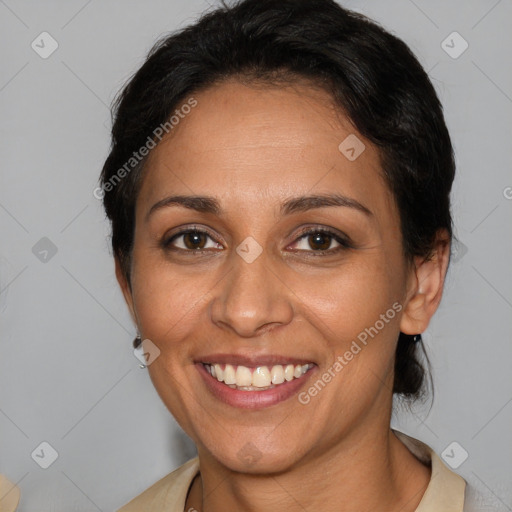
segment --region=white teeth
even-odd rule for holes
[[[223,367],[219,364],[205,364],[207,371],[216,379],[235,389],[239,389],[248,391],[268,389],[280,384],[302,377],[314,364],[297,365],[289,364],[285,366],[281,365],[275,365],[270,368],[266,366],[260,366],[253,369],[244,366],[238,365],[235,371],[235,366],[228,364]]]
[[[224,371],[224,376],[223,380],[225,384],[230,384],[228,385],[236,384],[235,370],[233,366],[229,364],[226,364]]]
[[[288,364],[284,370],[284,374],[286,381],[291,381],[294,377],[294,365]]]
[[[252,375],[252,385],[256,387],[261,388],[270,386],[271,382],[271,378],[269,369],[265,366],[261,367],[257,367],[254,371]]]
[[[223,381],[224,372],[219,364],[215,364],[214,367],[214,371],[216,375],[217,380],[219,381]]]
[[[276,365],[274,366],[273,366],[270,373],[271,373],[271,380],[272,384],[279,384],[283,383],[285,379],[284,376],[284,370],[282,366],[280,365]]]
[[[252,384],[252,376],[251,371],[249,368],[242,366],[238,366],[236,372],[235,377],[236,375],[236,380],[235,384],[238,386],[251,386]]]

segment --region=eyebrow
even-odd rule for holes
[[[346,207],[354,209],[363,213],[368,216],[373,216],[372,212],[360,202],[352,198],[338,194],[323,194],[317,195],[302,196],[288,199],[281,204],[279,213],[283,216],[290,215],[297,212],[303,212],[315,209],[327,207]],[[159,201],[152,206],[146,216],[146,221],[155,211],[172,206],[179,206],[197,211],[201,213],[208,213],[221,216],[223,211],[219,203],[214,197],[206,196],[192,196],[176,195],[167,197]]]

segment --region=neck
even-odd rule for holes
[[[275,509],[285,512],[295,512],[302,509],[339,512],[396,510],[411,512],[415,510],[425,491],[430,478],[430,470],[414,457],[388,427],[362,435],[356,431],[323,453],[308,457],[285,472],[272,475],[245,474],[232,471],[199,451],[200,474],[193,483],[187,501],[186,510],[194,509],[201,512],[223,512],[227,510],[243,510],[249,512],[264,512]]]

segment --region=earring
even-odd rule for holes
[[[412,342],[415,343],[421,342],[422,340],[421,334],[416,334],[418,335],[414,335],[413,338]]]
[[[140,347],[142,343],[142,339],[140,334],[137,330],[137,334],[134,340],[133,341],[134,352]],[[139,364],[139,366],[141,369],[145,369],[146,367],[147,366],[143,364]]]

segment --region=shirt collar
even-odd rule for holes
[[[463,512],[465,488],[466,484],[464,479],[449,469],[440,458],[429,446],[422,442],[401,432],[391,429],[398,438],[409,450],[415,457],[425,464],[430,465],[431,469],[431,478],[428,486],[415,512],[437,512],[442,510],[444,512]]]

